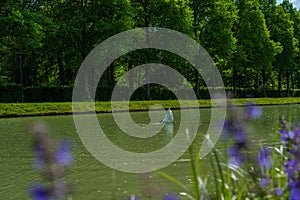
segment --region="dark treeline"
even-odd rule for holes
[[[210,54],[220,71],[226,87],[237,88],[248,88],[261,91],[265,94],[266,90],[288,91],[292,89],[300,88],[300,58],[299,54],[300,42],[300,12],[289,1],[284,0],[282,4],[276,5],[276,0],[237,0],[233,1],[223,0],[99,0],[2,0],[0,6],[0,85],[20,84],[25,87],[38,86],[72,86],[78,69],[88,53],[102,41],[120,32],[138,27],[158,26],[179,31],[191,37],[200,43]],[[143,63],[162,63],[173,67],[186,77],[197,90],[205,85],[199,74],[184,60],[177,56],[167,52],[155,50],[145,51],[141,50],[124,55],[116,60],[106,71],[99,84],[104,85],[113,85],[127,71]]]

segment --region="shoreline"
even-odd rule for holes
[[[55,102],[51,103],[0,103],[1,110],[6,107],[6,111],[0,113],[0,119],[9,118],[33,117],[46,116],[64,116],[76,114],[89,114],[94,113],[99,114],[112,113],[110,102],[95,102],[95,112],[90,109],[82,108],[83,111],[74,113],[72,111],[72,102],[60,102],[56,103]],[[237,99],[233,99],[234,107],[241,107],[245,106],[245,102],[250,101],[254,103],[259,106],[289,105],[293,105],[300,104],[300,97],[295,98],[291,97],[292,98],[257,98]],[[188,103],[181,108],[177,100],[166,100],[162,101],[156,100],[148,101],[140,101],[132,102],[129,111],[132,112],[141,112],[148,111],[150,107],[156,104],[162,105],[165,109],[169,107],[173,110],[186,109],[195,109],[195,106],[189,106],[189,101],[185,101]],[[216,108],[219,106],[212,106],[210,100],[198,100],[199,108],[200,109]],[[128,112],[128,109],[123,109],[120,106],[119,110],[115,110],[114,112]],[[161,110],[159,109],[150,109],[153,110]]]

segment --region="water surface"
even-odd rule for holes
[[[51,134],[58,139],[68,138],[72,140],[74,144],[73,153],[75,158],[74,162],[67,172],[67,180],[73,185],[75,190],[73,199],[83,199],[87,200],[102,199],[123,199],[132,194],[136,194],[143,197],[143,199],[160,199],[163,194],[171,191],[176,194],[184,191],[173,183],[165,179],[154,173],[134,174],[116,171],[102,164],[91,155],[82,144],[79,138],[75,128],[72,116],[50,116],[48,117],[32,117],[0,119],[0,125],[1,129],[0,136],[1,143],[0,150],[0,199],[29,199],[27,190],[30,183],[39,181],[43,182],[39,173],[32,169],[32,163],[33,159],[31,149],[31,139],[27,128],[32,122],[39,121],[44,121],[48,123],[51,128]],[[154,136],[146,139],[136,138],[127,135],[120,130],[115,123],[111,114],[101,114],[97,115],[101,126],[110,140],[124,150],[135,152],[150,152],[161,148],[169,142],[174,136],[178,130],[180,119],[180,111],[173,111],[175,119],[173,127],[167,127]],[[266,106],[262,107],[263,111],[261,118],[247,122],[247,129],[250,133],[248,137],[253,149],[258,148],[260,144],[271,145],[276,145],[281,142],[277,140],[276,131],[278,128],[278,119],[279,115],[289,116],[295,122],[300,119],[299,105],[291,105],[287,106]],[[189,159],[187,151],[175,162],[161,170],[170,174],[187,185],[191,185],[191,177]],[[200,109],[201,125],[198,131],[196,142],[200,142],[207,129],[210,119],[210,109]],[[149,119],[148,112],[136,112],[131,114],[132,118],[137,124],[144,125],[149,123]],[[220,153],[226,153],[226,149],[232,143],[221,138],[216,146]]]

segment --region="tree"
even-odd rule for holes
[[[128,0],[117,0],[101,1],[93,0],[89,1],[85,0],[80,1],[66,1],[64,6],[61,12],[65,13],[66,28],[68,29],[68,35],[69,41],[68,53],[74,56],[80,61],[77,65],[77,69],[83,60],[94,47],[104,40],[120,32],[132,28],[132,22],[130,13],[131,9]],[[109,71],[110,75],[107,78],[107,84],[114,84],[113,66],[110,66]],[[91,71],[89,76],[85,80],[93,81],[94,77],[90,77],[95,73]],[[84,82],[86,90],[87,92],[89,83]]]
[[[267,28],[263,13],[260,9],[260,3],[256,0],[246,1],[242,0],[240,1],[236,1],[237,6],[239,10],[239,20],[235,27],[235,35],[238,41],[237,43],[239,51],[236,52],[234,59],[241,58],[237,60],[233,60],[233,62],[238,62],[235,65],[235,69],[243,73],[254,73],[253,77],[257,77],[255,82],[251,82],[251,85],[253,85],[258,89],[262,89],[265,95],[265,91],[267,79],[266,74],[270,71],[274,57],[279,51],[278,46],[270,37],[270,34]],[[235,78],[233,79],[236,80],[237,73],[234,73]],[[260,83],[262,83],[262,87],[260,87]],[[260,77],[263,77],[261,82]],[[261,71],[261,74],[257,73]]]
[[[290,19],[293,23],[294,37],[297,41],[295,41],[296,43],[296,47],[295,51],[296,55],[294,58],[294,63],[293,61],[292,67],[286,74],[286,80],[287,90],[289,93],[290,85],[290,79],[291,77],[291,81],[292,89],[294,89],[294,76],[295,74],[298,70],[300,66],[299,64],[300,58],[299,52],[300,46],[300,12],[296,10],[296,9],[293,5],[293,4],[286,0],[284,0],[281,5],[285,11],[286,12],[290,15]]]
[[[294,36],[298,41],[298,51],[300,48],[300,10],[298,10],[297,12],[295,8],[294,11],[291,17],[292,17],[293,22],[294,22],[293,26],[294,30]],[[299,53],[298,53],[295,59],[295,65],[296,63],[295,69],[293,74],[291,74],[292,82],[292,89],[294,89],[296,85],[295,81],[300,79],[299,78],[300,72],[299,74],[300,66],[300,57]],[[297,86],[298,88],[300,85],[299,83]]]
[[[232,57],[236,47],[236,40],[233,34],[232,30],[234,22],[237,20],[237,11],[236,7],[232,1],[219,0],[215,1],[211,0],[197,1],[191,0],[189,4],[193,12],[193,31],[194,37],[208,52],[212,57],[217,66],[222,70],[227,69],[229,61]],[[199,76],[198,72],[195,73],[196,81],[196,91],[199,97]]]
[[[191,11],[188,6],[188,2],[185,0],[177,0],[173,1],[163,0],[132,0],[131,4],[134,10],[134,17],[135,27],[160,27],[167,28],[179,31],[183,33],[190,33],[192,22],[192,15]],[[163,57],[163,53],[160,53],[160,56],[157,56],[160,52],[155,50],[154,51],[150,50],[139,54],[139,60],[131,63],[131,64],[140,63],[148,63],[148,61],[158,59]],[[150,45],[148,29],[146,29],[146,35],[145,40],[146,44]],[[150,86],[148,83],[146,90],[146,95],[149,100],[150,98]],[[145,81],[150,82],[149,71],[146,71],[145,74],[147,80]],[[172,57],[168,59],[174,59]],[[157,61],[160,62],[160,60]]]
[[[290,18],[290,14],[284,10],[284,6],[280,5],[277,6],[275,15],[273,17],[272,22],[270,25],[271,34],[271,38],[275,41],[280,43],[283,47],[282,52],[276,55],[274,63],[274,68],[277,72],[278,80],[278,93],[281,94],[282,84],[282,77],[285,72],[287,79],[287,88],[289,91],[289,79],[291,71],[293,70],[296,64],[295,59],[299,50],[297,47],[298,41],[294,36],[294,32],[293,23]]]
[[[1,63],[4,69],[8,71],[11,81],[17,83],[21,84],[30,85],[34,84],[37,77],[37,64],[34,62],[36,55],[35,51],[41,47],[42,45],[41,41],[44,37],[43,28],[39,22],[39,20],[41,17],[40,13],[31,12],[31,5],[26,1],[13,2],[11,1],[6,1],[2,3],[0,20],[1,22],[1,36],[0,45],[3,52],[5,62]]]

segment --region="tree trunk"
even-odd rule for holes
[[[83,61],[87,55],[86,51],[87,52],[88,51],[87,46],[88,46],[87,43],[87,33],[85,21],[83,20],[82,24],[81,25],[81,34],[80,53]],[[89,86],[90,79],[90,70],[89,65],[86,65],[87,69],[86,68],[86,72],[84,75],[84,79],[82,84],[84,84],[84,88],[85,94],[83,94],[83,99],[85,99],[92,100],[90,94],[90,84]],[[85,0],[81,0],[81,6],[82,18],[85,19],[86,17],[86,12],[85,8],[87,3]]]
[[[196,67],[195,76],[195,90],[197,98],[200,99],[199,86],[199,70],[198,72],[199,66],[194,66]],[[194,9],[195,12],[193,12],[193,22],[195,27],[196,27],[197,22],[197,18],[198,12],[197,14],[195,10],[197,9]],[[194,37],[197,38],[197,29],[198,28],[194,28]],[[193,3],[197,3],[195,2],[193,1]]]
[[[281,86],[282,88],[281,83],[281,69],[279,69],[278,78],[278,95],[280,98],[281,94]]]
[[[20,82],[19,82],[22,86],[24,83],[24,78],[23,69],[25,57],[25,56],[26,55],[21,53],[19,56],[19,66],[20,78]]]
[[[61,56],[59,54],[57,57],[57,61],[59,72],[60,85],[65,85],[65,76],[64,69],[63,60]]]
[[[263,85],[262,83],[263,87],[263,94],[265,98],[266,96],[266,72],[264,68],[262,69],[262,73]]]
[[[291,89],[294,90],[295,89],[294,86],[294,78],[293,73],[289,74],[291,75]]]
[[[197,69],[195,72],[195,78],[196,76],[195,83],[195,90],[197,98],[200,99],[199,86],[199,73]]]
[[[295,90],[294,85],[294,78],[293,73],[290,74],[291,78],[291,84],[292,94],[290,95],[295,96],[294,88]]]
[[[146,96],[148,100],[151,98],[150,89],[150,72],[148,67],[146,67],[145,72],[147,86],[146,84]],[[148,28],[146,28],[146,43],[148,47],[150,47],[149,34],[148,36],[149,32]],[[148,52],[147,53],[148,55]],[[148,59],[148,56],[147,57]]]
[[[237,94],[237,71],[235,67],[233,70],[234,87],[234,96],[238,95]]]
[[[148,7],[149,9],[149,4],[148,0],[145,0],[144,3],[143,7],[145,15],[145,20],[144,18],[145,23],[145,27],[149,27],[150,23],[149,14]],[[146,83],[150,83],[150,74],[149,74],[150,72],[148,67],[146,67],[145,73],[146,79]],[[151,98],[150,89],[150,84],[147,84],[146,87],[146,98],[149,99]],[[148,28],[146,28],[146,43],[148,47],[150,47],[149,32]],[[148,55],[148,52],[147,53]],[[147,57],[148,59],[148,56]]]
[[[287,96],[290,96],[290,91],[289,93],[290,89],[290,80],[289,82],[290,73],[288,72],[286,72],[286,77],[287,91]]]
[[[133,67],[132,68],[133,64],[131,61],[131,59],[128,63],[129,66],[128,67],[129,73],[128,71],[129,75],[128,77],[129,79],[129,88],[132,89],[133,89],[134,83],[133,77],[134,78],[133,70],[131,70]]]
[[[109,84],[114,85],[115,84],[114,73],[114,64],[112,63],[109,67]]]

